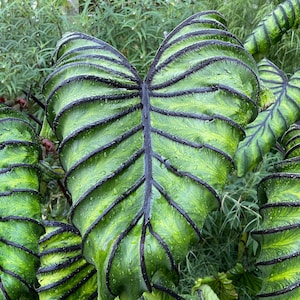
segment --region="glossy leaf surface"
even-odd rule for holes
[[[97,299],[97,278],[95,268],[91,265],[83,258],[81,248],[81,236],[76,228],[66,223],[51,221],[44,221],[46,232],[41,238],[39,242],[39,246],[41,259],[41,265],[37,273],[37,275],[40,286],[38,290],[40,300],[47,299],[47,300],[66,299],[84,299],[88,300]]]
[[[263,283],[262,288],[259,294],[259,298],[264,298],[280,300],[287,299],[295,300],[300,298],[300,279],[299,272],[300,256],[299,247],[300,233],[299,229],[300,221],[300,162],[299,157],[300,133],[300,126],[294,125],[288,131],[283,140],[283,143],[289,155],[280,163],[276,165],[277,172],[263,179],[259,187],[260,195],[261,199],[266,199],[268,202],[261,207],[261,212],[263,221],[259,229],[254,232],[254,237],[261,243],[261,253],[256,263],[261,270],[263,275]]]
[[[43,232],[43,227],[41,223],[39,184],[39,172],[37,166],[40,155],[40,149],[37,137],[33,128],[24,115],[1,104],[0,109],[0,299],[36,299],[37,295],[35,291],[35,287],[37,283],[35,274],[39,265],[38,244],[39,237]]]
[[[274,147],[277,141],[285,132],[289,127],[292,124],[300,118],[300,72],[299,70],[288,80],[285,74],[272,63],[265,59],[259,65],[259,74],[262,82],[269,91],[267,97],[272,99],[267,101],[267,106],[258,114],[257,118],[246,127],[246,137],[239,145],[235,158],[238,171],[238,175],[242,176],[252,169],[261,161],[262,157]]]
[[[119,52],[104,42],[80,33],[69,33],[58,43],[55,70],[46,81],[44,92],[47,99],[47,114],[48,120],[61,142],[59,150],[61,162],[66,172],[66,186],[72,196],[71,220],[83,235],[83,247],[85,258],[96,266],[98,273],[98,289],[99,299],[112,299],[118,295],[123,299],[136,299],[145,291],[160,290],[172,294],[171,287],[177,280],[177,265],[185,256],[189,248],[201,238],[201,228],[208,213],[218,207],[219,195],[233,166],[233,156],[239,142],[243,137],[243,127],[256,116],[259,89],[254,60],[243,48],[239,40],[227,31],[222,16],[212,11],[197,14],[185,20],[167,36],[156,55],[145,80],[141,79],[135,70]]]

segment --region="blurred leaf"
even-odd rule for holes
[[[266,52],[270,47],[281,39],[282,35],[286,33],[290,29],[294,27],[295,29],[299,24],[300,8],[300,4],[298,0],[287,0],[278,5],[273,11],[273,12],[266,16],[257,26],[252,33],[247,39],[244,44],[245,48],[252,54],[262,54]]]
[[[195,285],[192,290],[193,293],[198,290],[201,290],[201,294],[203,298],[209,300],[213,299],[220,300],[229,300],[238,299],[238,296],[235,290],[235,288],[230,279],[228,279],[228,275],[226,273],[222,272],[223,273],[218,273],[217,277],[206,277],[202,279],[197,279]]]

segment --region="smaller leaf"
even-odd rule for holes
[[[217,277],[213,277],[209,276],[202,279],[201,278],[196,281],[195,285],[192,289],[193,294],[196,290],[201,290],[201,294],[203,297],[203,299],[212,300],[212,299],[225,300],[231,300],[238,299],[238,296],[235,290],[235,288],[232,282],[228,277],[227,273],[221,272],[222,273],[218,273]]]
[[[202,281],[203,281],[202,279],[198,279],[196,282],[196,283],[192,290],[194,294],[197,291],[201,298],[199,299],[208,300],[220,300],[220,299],[215,293],[211,287],[207,284],[203,284]]]
[[[165,293],[162,291],[153,290],[152,293],[146,292],[143,295],[141,299],[144,300],[172,300],[176,299],[183,300],[185,299],[177,295],[174,297],[169,294]]]
[[[272,45],[278,42],[285,33],[291,28],[295,28],[299,25],[300,3],[298,0],[287,0],[278,6],[259,23],[252,33],[247,39],[244,44],[244,47],[252,54],[261,53],[265,53],[270,47]]]
[[[293,124],[289,129],[284,135],[282,138],[282,142],[284,143],[285,147],[285,157],[286,159],[298,157],[300,156],[300,150],[299,152],[300,146],[300,142],[299,138],[300,134],[300,125],[298,124]],[[295,173],[295,167],[293,164],[293,169]]]
[[[268,71],[264,70],[259,72],[261,73],[263,82],[272,89],[274,95],[278,95],[275,103],[270,106],[265,110],[260,112],[255,120],[246,127],[246,138],[240,143],[235,156],[235,161],[239,176],[243,176],[246,172],[255,168],[265,154],[275,145],[277,140],[282,136],[289,126],[299,119],[300,115],[300,70],[296,71],[288,82],[282,75],[282,71],[280,70],[274,65],[270,63],[269,67],[272,71]],[[271,99],[263,100],[263,103],[271,103],[273,98],[271,96]],[[273,82],[277,82],[276,86]],[[269,85],[272,81],[272,86]]]
[[[37,273],[37,276],[40,286],[37,290],[38,291],[40,300],[61,299],[97,299],[97,278],[95,268],[84,259],[82,255],[81,244],[81,237],[78,231],[71,225],[59,222],[49,221],[45,221],[46,232],[41,238],[39,243],[41,260],[41,265]]]
[[[289,153],[286,159],[275,165],[276,172],[265,177],[260,183],[258,187],[259,197],[263,200],[268,202],[260,207],[260,212],[263,221],[260,225],[259,229],[252,232],[253,237],[260,243],[261,250],[256,262],[256,266],[261,270],[262,285],[261,289],[257,295],[258,298],[277,300],[298,300],[300,296],[300,291],[299,287],[300,277],[299,271],[300,265],[299,241],[300,233],[299,227],[300,221],[300,201],[299,186],[300,174],[299,153],[293,145],[299,145],[300,131],[300,127],[292,126],[281,140],[284,147]]]
[[[41,197],[39,191],[39,171],[37,167],[41,151],[35,131],[26,116],[19,112],[0,104],[0,299],[36,299],[37,295],[35,290],[36,282],[36,278],[35,273],[39,265],[38,244],[38,240],[44,231],[41,221],[40,201]]]
[[[203,299],[204,300],[219,300],[220,298],[218,297],[210,286],[206,284],[204,284],[200,287],[201,291],[201,295]]]
[[[260,274],[255,270],[249,271],[244,269],[244,268],[241,263],[237,263],[234,267],[227,272],[228,278],[232,280],[235,286],[241,288],[246,289],[248,294],[254,296],[260,291],[262,283],[262,279],[260,278]]]

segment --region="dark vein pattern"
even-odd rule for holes
[[[24,115],[5,106],[1,105],[0,108],[0,249],[0,298],[8,300],[19,299],[37,299],[37,294],[34,287],[37,285],[35,273],[39,265],[38,244],[38,240],[43,231],[43,227],[41,223],[39,185],[39,172],[37,168],[37,164],[41,153],[38,140],[33,128]]]
[[[80,33],[67,34],[60,42],[57,49],[55,69],[46,81],[44,91],[47,101],[47,118],[61,142],[59,149],[61,163],[66,171],[65,185],[72,196],[71,220],[83,236],[83,252],[86,258],[95,265],[98,273],[98,294],[104,299],[112,299],[119,295],[132,299],[140,297],[144,291],[160,290],[177,299],[170,287],[178,280],[177,264],[183,259],[190,247],[201,239],[201,228],[208,213],[219,206],[219,195],[233,166],[233,157],[239,141],[244,137],[243,127],[256,117],[259,92],[256,65],[250,54],[243,49],[240,41],[226,30],[223,17],[213,10],[191,16],[172,31],[161,45],[145,80],[141,79],[136,71],[120,53],[104,42]]]
[[[300,233],[300,192],[299,188],[300,184],[300,125],[292,125],[282,139],[282,143],[286,151],[286,155],[284,160],[276,165],[276,172],[263,179],[259,187],[259,195],[261,199],[268,202],[259,209],[264,220],[259,229],[253,232],[253,236],[258,240],[261,245],[261,253],[257,260],[257,266],[261,269],[263,276],[263,285],[258,297],[279,300],[289,299],[294,300],[299,299],[300,295],[300,277],[299,273],[300,261],[299,241]]]
[[[45,221],[44,225],[47,232],[40,238],[39,245],[41,260],[41,265],[37,273],[37,276],[40,286],[37,290],[39,295],[39,299],[83,299],[90,300],[97,299],[97,277],[95,268],[85,260],[82,254],[81,241],[81,236],[77,229],[72,225],[60,222],[52,221]]]
[[[265,58],[259,65],[259,74],[262,82],[267,90],[262,97],[267,98],[265,105],[260,112],[257,118],[246,127],[246,137],[239,145],[235,158],[239,176],[242,176],[255,167],[261,160],[264,155],[269,152],[272,147],[274,147],[277,141],[291,125],[300,118],[300,72],[299,70],[288,80],[285,74],[276,66]]]
[[[300,8],[300,0],[287,0],[280,4],[268,15],[261,21],[246,40],[243,46],[252,54],[265,53],[270,47],[281,39],[282,35],[292,28],[296,28],[299,24]]]

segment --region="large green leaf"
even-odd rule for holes
[[[246,138],[240,144],[236,153],[235,160],[239,176],[243,176],[248,171],[253,169],[261,160],[264,155],[269,152],[272,147],[275,146],[276,142],[292,124],[300,119],[300,70],[296,71],[294,75],[288,80],[283,72],[272,63],[265,59],[259,66],[259,74],[262,82],[268,90],[266,92],[269,99],[261,105],[267,104],[267,107],[258,114],[257,118],[246,127]]]
[[[41,223],[39,184],[39,172],[37,166],[41,152],[38,139],[32,126],[24,115],[5,106],[0,105],[0,299],[36,299],[37,295],[35,291],[35,287],[37,283],[35,274],[39,265],[38,244],[39,237],[43,232],[43,227]]]
[[[300,263],[300,253],[299,249],[300,233],[299,229],[300,221],[300,162],[299,158],[300,134],[300,126],[294,125],[288,131],[283,140],[288,156],[280,163],[275,166],[277,172],[264,178],[259,187],[259,193],[261,200],[269,201],[261,207],[261,212],[263,221],[259,229],[253,232],[254,237],[261,243],[261,252],[257,260],[257,266],[262,270],[263,282],[262,288],[259,294],[259,298],[266,298],[280,300],[288,299],[295,300],[300,298],[300,277],[299,273]]]
[[[244,44],[245,48],[252,54],[265,53],[270,47],[281,39],[282,35],[292,28],[296,28],[299,24],[300,20],[300,0],[287,0],[280,4],[268,15],[259,23],[252,33],[246,40]]]
[[[65,184],[72,197],[71,220],[83,236],[83,252],[87,260],[96,266],[98,274],[98,289],[99,299],[111,299],[118,295],[123,299],[136,299],[145,291],[159,290],[172,295],[171,286],[178,281],[177,265],[185,256],[191,245],[197,243],[201,237],[201,228],[208,213],[219,206],[219,193],[222,189],[233,166],[233,156],[239,142],[244,136],[242,127],[254,119],[257,113],[256,103],[259,91],[255,62],[249,53],[244,50],[239,40],[227,31],[222,16],[213,11],[195,14],[183,22],[168,35],[157,52],[146,79],[142,80],[136,71],[120,53],[105,42],[80,33],[71,33],[64,36],[57,46],[55,69],[46,81],[44,91],[47,101],[47,117],[61,143],[59,149],[61,163],[66,172]]]
[[[70,225],[65,223],[53,221],[44,221],[46,232],[40,239],[39,244],[41,260],[41,265],[37,273],[37,275],[40,286],[38,290],[40,300],[47,299],[47,300],[66,299],[84,299],[88,300],[97,299],[97,278],[95,268],[91,265],[83,258],[81,248],[81,237],[77,229]]]

